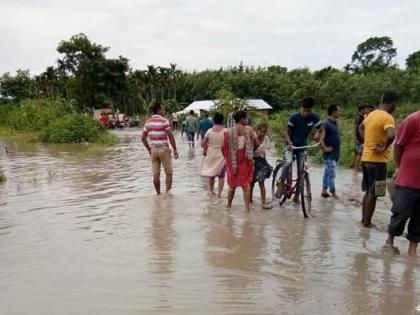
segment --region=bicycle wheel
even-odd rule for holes
[[[271,192],[272,194],[272,198],[273,202],[275,199],[281,199],[281,195],[280,193],[280,198],[276,198],[277,186],[278,181],[280,180],[281,172],[284,162],[285,161],[279,161],[275,168],[273,172],[272,185],[271,189],[272,188]]]
[[[299,182],[300,188],[300,192],[302,211],[305,218],[308,218],[310,213],[311,213],[311,201],[312,203],[311,187],[310,182],[309,175],[306,171],[301,175],[300,184]]]

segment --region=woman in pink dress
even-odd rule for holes
[[[205,157],[203,162],[201,175],[207,177],[209,181],[209,190],[211,194],[214,194],[215,179],[218,178],[218,191],[217,196],[220,198],[224,185],[226,169],[225,160],[222,152],[224,141],[224,129],[223,122],[224,116],[220,113],[215,113],[213,118],[214,126],[208,130],[204,137],[202,144],[203,149],[203,153]]]
[[[252,182],[254,169],[253,164],[253,153],[256,137],[251,127],[247,126],[248,122],[246,112],[242,111],[238,111],[233,114],[235,125],[225,131],[224,136],[224,144],[223,151],[226,162],[228,185],[229,185],[228,198],[228,208],[231,208],[236,189],[238,187],[242,187],[244,198],[245,209],[249,211],[251,195],[251,191],[250,187]]]

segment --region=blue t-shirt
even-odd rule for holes
[[[332,159],[338,161],[340,156],[340,137],[339,128],[337,122],[329,119],[327,119],[322,123],[322,127],[325,131],[325,137],[324,142],[325,146],[330,147],[334,148],[332,152],[325,152],[323,153],[324,157],[324,159]]]
[[[295,113],[289,118],[288,125],[291,140],[294,146],[298,147],[299,146],[307,146],[307,139],[311,131],[314,127],[319,128],[321,124],[320,117],[312,112],[306,119],[299,113]]]
[[[205,134],[209,129],[213,127],[213,121],[208,118],[204,118],[200,120],[199,126],[201,133]]]

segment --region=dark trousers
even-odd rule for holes
[[[394,236],[400,236],[403,234],[406,222],[410,219],[408,227],[407,239],[412,242],[420,243],[420,190],[399,186],[396,185],[393,200],[393,205],[391,210],[392,214],[388,230],[389,235]]]

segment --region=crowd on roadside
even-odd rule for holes
[[[392,198],[393,202],[392,211],[388,232],[389,236],[383,250],[397,255],[398,250],[394,245],[394,237],[402,235],[406,224],[409,219],[407,239],[410,241],[408,254],[415,256],[420,237],[420,167],[417,163],[420,159],[420,111],[410,114],[400,125],[397,132],[393,115],[400,97],[396,92],[391,91],[384,94],[378,107],[360,105],[354,123],[353,134],[355,145],[355,154],[352,167],[356,173],[361,167],[363,176],[362,185],[363,196],[361,224],[367,228],[373,227],[372,220],[375,211],[377,198],[386,195],[387,163],[391,156],[394,141],[394,157],[397,168],[395,175],[395,191]],[[192,110],[183,123],[182,132],[186,134],[190,148],[195,147],[195,140],[200,138],[204,156],[201,175],[208,178],[209,192],[220,198],[223,190],[226,176],[228,186],[227,207],[231,208],[236,189],[241,187],[243,191],[245,209],[249,212],[254,185],[259,184],[263,209],[270,209],[274,206],[266,198],[265,180],[271,176],[272,168],[264,157],[271,143],[267,135],[269,125],[260,123],[254,130],[250,125],[249,117],[245,111],[236,111],[225,117],[220,113],[215,113],[211,120],[206,112],[199,120]],[[314,138],[322,149],[325,167],[323,176],[321,197],[338,199],[335,183],[337,164],[340,158],[340,136],[339,123],[341,108],[336,104],[329,105],[327,111],[328,118],[322,121],[314,111],[315,100],[309,96],[301,101],[298,111],[289,118],[284,138],[286,158],[277,187],[278,192],[282,191],[289,167],[295,159],[299,170],[303,168],[306,155],[305,149],[298,149],[306,146],[309,139]],[[155,103],[152,107],[153,116],[147,121],[143,129],[142,140],[151,157],[152,162],[153,182],[157,193],[161,194],[160,183],[160,171],[162,165],[166,176],[166,192],[172,189],[172,153],[176,160],[178,156],[176,142],[172,131],[178,127],[178,118],[176,114],[171,116],[171,122],[165,118],[163,103]],[[294,201],[299,201],[297,194]],[[217,180],[217,190],[214,189]]]

